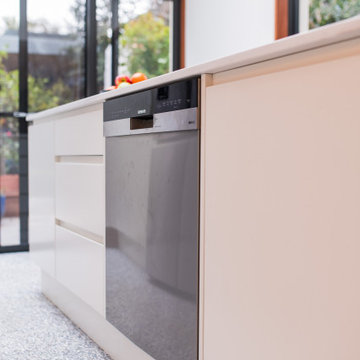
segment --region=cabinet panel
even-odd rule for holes
[[[56,218],[61,221],[66,222],[88,232],[98,235],[103,239],[105,231],[105,175],[104,164],[61,163],[56,163]]]
[[[102,103],[76,112],[65,114],[61,118],[56,120],[55,125],[55,155],[104,155],[103,122]]]
[[[359,359],[360,307],[359,261],[360,245],[360,119],[358,105],[360,89],[360,55],[337,60],[210,87],[206,91],[206,117],[204,154],[205,188],[202,195],[205,199],[204,227],[205,231],[204,316],[204,360],[228,359],[307,360]]]
[[[104,316],[105,312],[104,303],[105,276],[104,275],[104,246],[59,226],[56,226],[56,268],[57,280]]]
[[[53,276],[55,275],[55,174],[54,151],[54,123],[50,121],[36,123],[30,126],[28,132],[29,154],[29,239],[31,255],[35,262],[40,266],[42,270]]]

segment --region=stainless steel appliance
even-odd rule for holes
[[[199,192],[199,130],[198,77],[110,100],[104,104],[104,133],[106,140],[106,319],[137,345],[157,360],[194,360],[198,358],[198,242]]]

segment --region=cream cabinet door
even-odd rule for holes
[[[96,155],[104,155],[103,114],[102,103],[79,109],[76,111],[65,113],[62,117],[57,119],[55,123],[55,155],[60,156],[72,156],[77,155],[81,156]]]
[[[53,276],[55,275],[55,173],[54,150],[54,123],[50,120],[36,122],[29,127],[28,135],[29,153],[29,236],[30,250],[32,257],[42,270]]]
[[[101,315],[105,316],[105,263],[105,249],[103,245],[96,242],[60,226],[56,226],[56,268],[57,280],[88,304],[98,311]]]
[[[202,156],[205,172],[204,207],[204,334],[204,360],[232,359],[260,360],[355,360],[360,359],[359,335],[360,331],[360,128],[359,100],[360,88],[360,55],[209,87],[206,91],[206,123],[204,127],[205,150]]]
[[[105,168],[102,162],[98,163],[56,162],[56,211],[55,209],[57,221],[63,222],[68,226],[77,228],[77,231],[88,233],[87,235],[99,242],[104,243],[105,229]],[[101,161],[103,157],[99,157]]]

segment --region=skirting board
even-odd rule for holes
[[[108,322],[101,315],[66,288],[55,279],[42,271],[42,293],[51,301],[67,316],[107,353],[114,360],[155,360],[147,354],[133,343]]]

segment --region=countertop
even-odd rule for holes
[[[332,44],[354,39],[360,37],[360,15],[353,18],[329,25],[303,33],[284,38],[262,46],[244,51],[233,55],[221,58],[205,63],[168,73],[130,86],[125,88],[113,90],[95,95],[37,113],[28,114],[27,121],[32,121],[40,119],[104,102],[105,100],[134,92],[202,74],[213,74],[262,62],[298,53]]]

